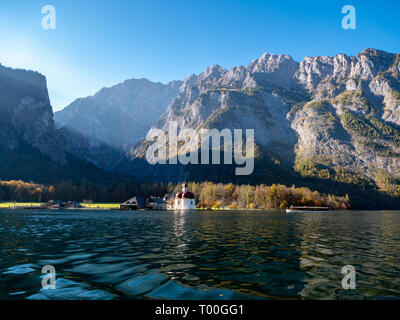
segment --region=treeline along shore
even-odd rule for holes
[[[189,190],[194,193],[198,208],[263,209],[285,209],[292,205],[301,206],[327,206],[333,209],[352,209],[351,200],[348,195],[338,196],[331,194],[323,194],[317,191],[313,191],[306,187],[285,186],[277,184],[252,186],[248,185],[235,185],[231,183],[226,184],[209,182],[198,183],[189,181]],[[18,180],[0,181],[0,201],[33,202],[44,202],[52,199],[69,200],[81,202],[88,201],[108,203],[120,203],[135,195],[164,197],[165,193],[177,193],[181,188],[181,184],[145,183],[122,183],[108,186],[100,185],[90,182],[83,182],[79,184],[74,184],[69,181],[63,181],[54,185],[46,185]]]

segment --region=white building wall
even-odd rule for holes
[[[195,199],[175,199],[175,210],[188,210],[195,209]]]

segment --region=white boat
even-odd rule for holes
[[[302,206],[291,206],[290,208],[286,209],[286,212],[289,213],[328,213],[330,209],[329,207],[320,207]]]

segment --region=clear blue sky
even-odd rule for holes
[[[219,64],[226,68],[247,64],[265,52],[290,54],[298,62],[306,56],[321,55],[334,55],[341,52],[354,56],[368,46],[400,54],[400,1],[334,0],[325,1],[249,0],[113,0],[48,0],[44,1],[28,0],[0,0],[0,63],[7,66],[27,68],[39,71],[47,77],[49,92],[53,109],[58,110],[77,98],[93,94],[102,87],[110,86],[129,78],[145,77],[153,81],[167,82],[176,79],[183,79],[191,73],[200,73],[211,64]],[[345,30],[341,28],[342,13],[341,8],[347,4],[353,5],[357,11],[357,30]],[[41,29],[42,6],[52,4],[56,9],[56,30],[52,31]]]

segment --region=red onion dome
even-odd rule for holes
[[[176,198],[180,198],[178,199],[182,198],[183,194],[183,192],[180,192],[176,194]]]
[[[186,192],[184,193],[183,194],[183,198],[190,199],[194,199],[194,194],[190,192]]]

